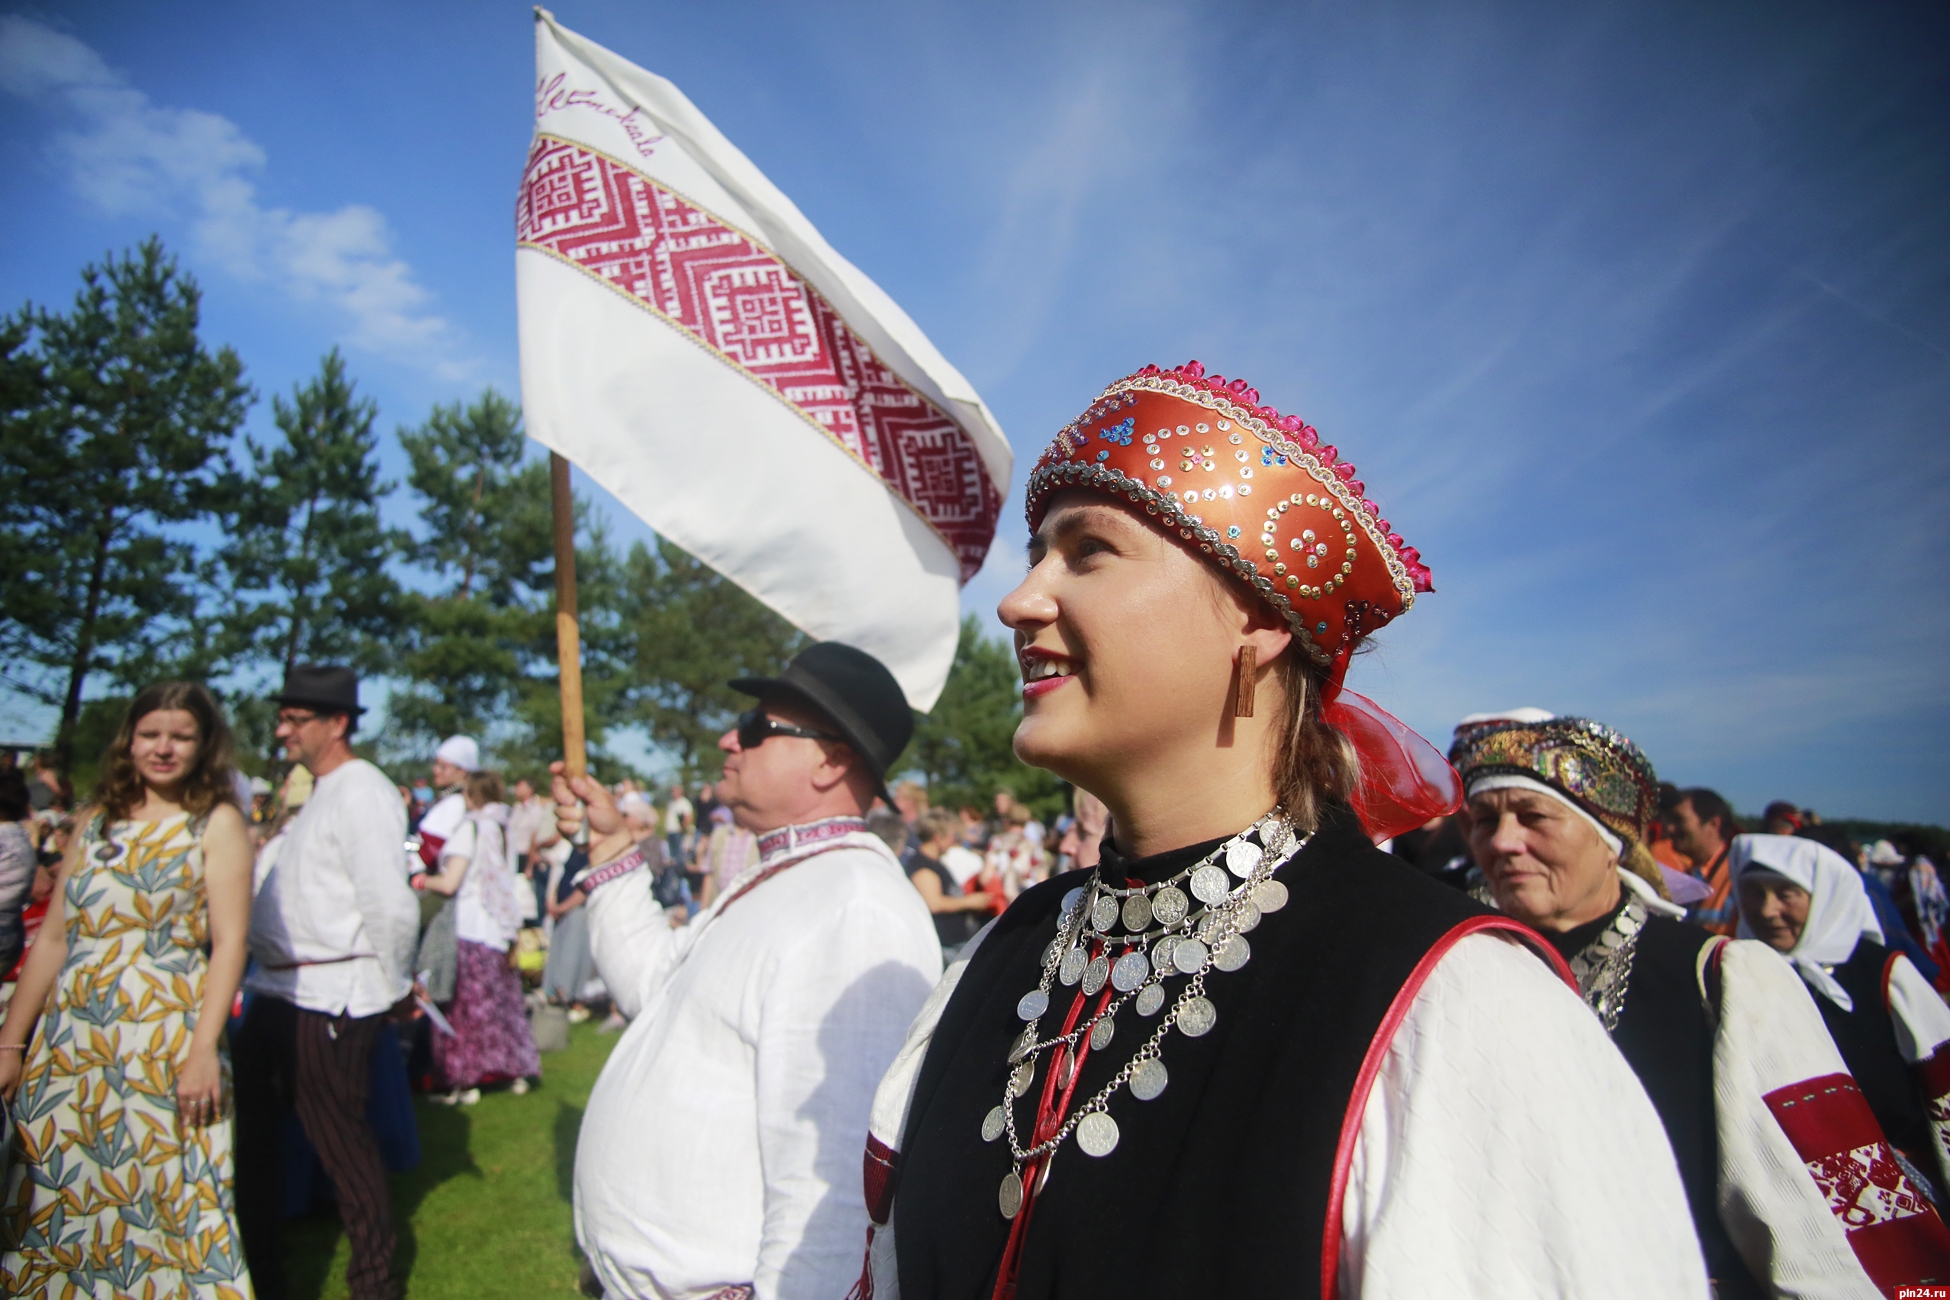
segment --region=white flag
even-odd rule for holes
[[[571,32],[537,9],[536,131],[517,206],[517,265],[523,405],[529,434],[572,461],[658,532],[725,575],[815,639],[845,641],[882,659],[917,709],[931,708],[951,667],[959,626],[959,587],[977,572],[990,545],[1013,460],[1006,439],[978,395],[889,296],[829,246],[807,219],[674,85]]]

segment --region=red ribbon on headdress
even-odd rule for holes
[[[1463,799],[1461,778],[1447,759],[1419,734],[1366,697],[1339,686],[1338,672],[1331,684],[1322,712],[1323,721],[1346,735],[1360,758],[1359,780],[1351,801],[1366,831],[1376,841],[1386,840],[1460,809]]]

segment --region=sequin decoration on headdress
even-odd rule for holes
[[[1315,663],[1329,668],[1337,686],[1361,639],[1411,607],[1416,593],[1432,590],[1429,572],[1383,518],[1350,464],[1301,420],[1260,404],[1258,392],[1242,380],[1206,375],[1199,361],[1169,371],[1150,366],[1112,385],[1075,421],[1060,432],[1027,478],[1025,506],[1031,532],[1039,525],[1048,495],[1067,487],[1091,487],[1140,505],[1164,526],[1277,608]]]
[[[1495,721],[1459,726],[1449,757],[1467,787],[1483,776],[1505,774],[1531,777],[1563,793],[1622,839],[1642,843],[1657,809],[1658,782],[1651,761],[1628,737],[1596,721],[1573,717],[1558,717],[1543,721]]]
[[[1355,470],[1305,422],[1266,405],[1244,380],[1206,374],[1200,362],[1166,370],[1153,365],[1109,386],[1079,418],[1060,431],[1027,478],[1024,507],[1033,533],[1052,494],[1071,487],[1095,490],[1140,506],[1160,527],[1258,595],[1283,616],[1302,652],[1328,673],[1322,716],[1351,739],[1362,759],[1362,786],[1355,803],[1370,834],[1384,839],[1456,808],[1461,788],[1439,752],[1376,704],[1341,687],[1351,656],[1366,636],[1409,609],[1417,593],[1433,591],[1429,571],[1381,515]]]
[[[1500,775],[1521,776],[1543,783],[1610,830],[1625,844],[1619,863],[1653,885],[1662,897],[1670,897],[1660,869],[1643,844],[1657,809],[1658,781],[1650,760],[1632,740],[1602,723],[1577,717],[1556,717],[1543,720],[1496,719],[1457,726],[1449,757],[1468,791],[1482,778]]]

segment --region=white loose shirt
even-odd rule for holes
[[[410,991],[412,961],[418,934],[419,906],[400,866],[407,822],[400,795],[390,780],[373,764],[354,758],[316,781],[312,794],[285,833],[282,845],[254,899],[249,941],[259,965],[246,982],[254,992],[282,998],[302,1008],[332,1015],[370,1016],[389,1009]]]
[[[574,1204],[578,1238],[610,1296],[693,1300],[739,1284],[754,1284],[757,1300],[840,1300],[857,1278],[867,1224],[860,1164],[873,1092],[940,971],[940,950],[929,912],[883,842],[856,832],[738,895],[739,885],[767,868],[757,862],[689,926],[673,931],[651,895],[648,873],[640,871],[596,888],[588,904],[594,964],[630,1025],[612,1053],[590,1097],[577,1149]]]

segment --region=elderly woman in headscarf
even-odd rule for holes
[[[1784,955],[1808,987],[1834,1041],[1906,1173],[1942,1204],[1938,1189],[1950,1187],[1950,1157],[1950,1011],[1908,957],[1889,948],[1858,873],[1842,856],[1806,838],[1748,833],[1735,838],[1728,858],[1742,905],[1740,937],[1759,940]]]
[[[1732,941],[1681,921],[1643,841],[1657,805],[1658,782],[1649,759],[1628,738],[1597,722],[1524,710],[1519,716],[1479,717],[1459,727],[1450,757],[1464,781],[1469,844],[1496,907],[1538,929],[1566,958],[1594,1015],[1638,1075],[1667,1129],[1717,1296],[1874,1296],[1892,1287],[1950,1275],[1950,1232],[1894,1158],[1873,1113],[1795,972],[1765,943]]]

